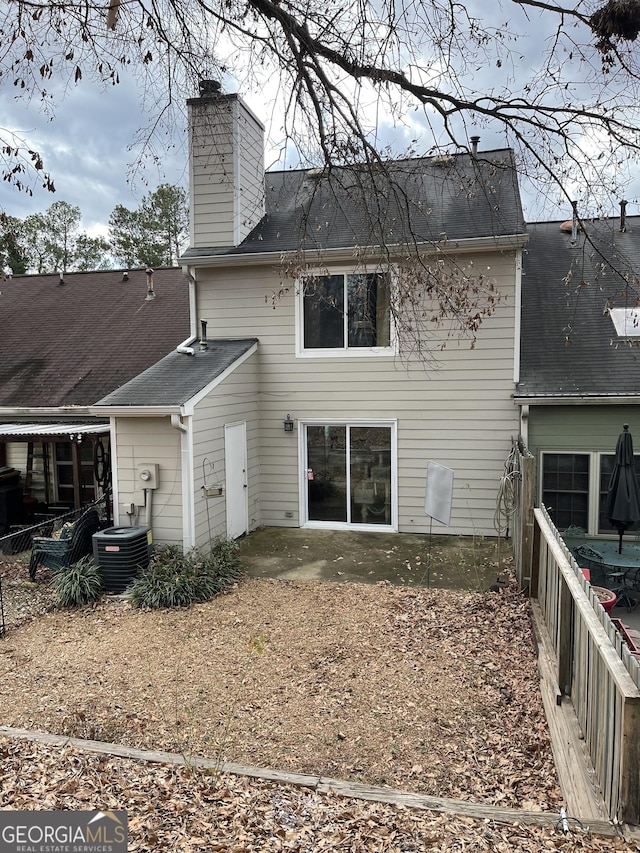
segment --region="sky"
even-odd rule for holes
[[[64,201],[79,208],[82,216],[82,227],[90,236],[107,235],[109,216],[117,204],[135,210],[144,195],[155,190],[161,182],[187,186],[186,127],[180,122],[174,125],[171,137],[161,138],[156,151],[161,168],[148,161],[144,168],[133,168],[138,162],[138,152],[134,145],[137,132],[148,124],[149,115],[142,113],[135,78],[123,71],[120,84],[104,89],[86,79],[71,89],[51,120],[37,109],[37,104],[29,105],[15,97],[13,87],[0,87],[0,128],[9,128],[25,136],[43,157],[46,169],[54,179],[56,191],[53,195],[35,184],[32,197],[14,190],[5,183],[0,185],[0,209],[21,219],[33,213],[44,212],[53,202]],[[226,91],[237,91],[255,113],[267,126],[266,166],[273,164],[281,153],[281,133],[273,106],[276,96],[268,84],[258,94],[243,90],[242,82],[229,81]],[[415,134],[421,137],[422,149],[429,148],[429,131],[425,123],[410,115],[394,126],[390,116],[377,113],[378,138],[402,150]],[[542,26],[533,16],[528,19],[529,30],[520,43],[522,69],[539,54],[544,34]],[[521,188],[526,216],[530,219],[568,218],[571,210],[562,208],[539,215],[531,188],[523,182]],[[518,74],[518,68],[500,69],[480,69],[474,82],[479,91],[490,87],[497,73]],[[479,150],[500,147],[505,143],[499,134],[483,128]],[[627,196],[632,202],[627,211],[630,216],[637,211],[632,190]]]
[[[54,202],[63,201],[78,207],[82,215],[82,227],[90,236],[107,235],[109,216],[118,204],[135,210],[145,194],[152,192],[162,183],[187,185],[186,154],[180,151],[180,145],[185,142],[186,128],[175,128],[175,138],[159,153],[162,164],[161,170],[152,164],[136,169],[137,153],[134,147],[137,132],[148,119],[141,114],[137,89],[132,79],[123,74],[121,83],[104,90],[97,84],[84,81],[70,92],[51,120],[33,104],[29,105],[13,97],[12,92],[0,88],[0,127],[7,127],[23,136],[41,154],[47,171],[54,179],[55,193],[48,192],[37,183],[32,185],[33,197],[0,184],[1,206],[7,214],[23,219],[30,214],[43,212]]]

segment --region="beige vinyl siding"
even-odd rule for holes
[[[238,150],[237,173],[238,189],[237,198],[236,245],[242,242],[264,215],[265,198],[264,193],[264,129],[254,116],[236,101],[236,108],[239,114],[238,127]]]
[[[241,364],[196,406],[192,421],[193,445],[195,521],[196,544],[201,547],[208,543],[209,536],[226,535],[226,520],[225,496],[210,498],[204,496],[202,488],[205,478],[209,483],[226,484],[224,433],[225,424],[246,422],[249,528],[253,529],[260,524],[258,407],[257,394],[257,353]]]
[[[233,98],[215,98],[216,110],[206,99],[189,105],[190,117],[190,228],[193,247],[214,247],[238,245],[259,221],[264,211],[264,160],[262,146],[263,126],[240,100]],[[244,158],[244,166],[239,165]]]
[[[503,298],[494,316],[483,322],[474,348],[435,329],[433,335],[436,366],[405,365],[398,356],[295,357],[295,286],[290,287],[273,308],[272,297],[284,285],[277,270],[265,267],[241,270],[199,271],[198,314],[209,321],[208,332],[212,337],[258,336],[260,448],[261,466],[261,523],[287,526],[299,524],[298,433],[284,434],[281,423],[289,412],[297,424],[311,418],[340,423],[354,419],[397,420],[399,531],[427,532],[430,524],[423,511],[427,461],[436,461],[455,470],[452,524],[448,531],[435,522],[438,532],[492,534],[495,503],[505,461],[511,447],[511,437],[518,434],[518,413],[513,401],[516,253],[494,253],[483,256],[481,263],[489,265]],[[446,339],[447,347],[441,352],[438,345]],[[285,512],[294,512],[293,520],[285,517]]]
[[[234,167],[231,118],[229,113],[219,116],[214,121],[200,106],[191,106],[195,117],[190,142],[190,230],[194,246],[227,246],[233,244],[233,229],[235,205]]]
[[[137,476],[137,466],[142,463],[157,463],[159,467],[159,487],[153,493],[153,533],[155,542],[161,544],[175,544],[182,547],[183,541],[181,448],[180,432],[171,426],[169,417],[122,417],[116,418],[115,431],[116,470],[112,473],[118,483],[118,524],[123,525],[130,524],[126,511],[130,503],[143,505],[142,492]],[[137,524],[145,524],[145,508],[141,506],[138,516]]]

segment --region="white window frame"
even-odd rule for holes
[[[299,517],[302,522],[301,527],[312,529],[356,530],[366,532],[398,532],[398,470],[397,419],[386,419],[376,420],[368,419],[323,417],[298,421],[298,442],[300,481],[299,488]],[[377,524],[356,524],[352,522],[320,521],[310,521],[308,517],[307,447],[306,426],[322,426],[328,424],[349,427],[388,427],[391,431],[391,446],[390,450],[391,460],[391,521],[389,525]],[[346,462],[348,471],[350,450],[347,445],[347,455]]]
[[[349,347],[347,341],[347,317],[344,318],[344,346],[333,348],[304,348],[304,280],[316,276],[328,276],[341,275],[345,277],[348,275],[389,274],[389,296],[391,304],[396,291],[397,271],[394,267],[377,267],[370,269],[346,266],[321,269],[307,269],[296,281],[295,315],[296,333],[296,358],[355,358],[388,357],[398,355],[397,340],[393,314],[390,310],[389,324],[390,344],[384,347]]]
[[[613,530],[602,533],[598,531],[599,523],[600,479],[601,456],[615,456],[615,449],[603,451],[593,451],[578,449],[570,449],[565,447],[560,449],[547,448],[539,453],[540,462],[539,467],[538,488],[539,502],[543,502],[544,455],[567,455],[573,456],[580,455],[589,457],[588,511],[588,529],[584,531],[588,536],[604,539],[617,537],[617,533]],[[636,461],[637,471],[640,471],[640,453],[633,453]]]
[[[637,340],[640,336],[640,308],[636,307],[630,308],[613,308],[608,310],[615,329],[616,335],[620,338],[627,340]]]

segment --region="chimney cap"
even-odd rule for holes
[[[201,97],[211,97],[220,93],[221,89],[221,85],[220,81],[204,79],[199,81],[199,92]]]

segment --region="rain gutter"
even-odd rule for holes
[[[589,396],[585,395],[566,397],[568,396],[553,396],[539,397],[515,396],[513,398],[515,405],[521,406],[525,405],[534,406],[554,406],[563,405],[574,406],[597,405],[638,405],[640,402],[640,395],[631,396],[629,395],[597,395]]]
[[[90,406],[90,414],[105,417],[125,417],[129,416],[136,417],[163,417],[170,416],[175,414],[179,415],[183,413],[182,407],[178,405],[155,406],[133,405],[128,406],[124,405],[118,406],[101,405]]]
[[[52,417],[69,416],[77,417],[80,416],[88,416],[92,414],[90,406],[68,406],[50,407],[30,406],[28,407],[0,407],[0,418],[11,417],[44,417],[48,419]]]
[[[277,251],[218,254],[181,257],[180,262],[192,269],[203,267],[232,267],[238,265],[261,265],[268,264],[279,266],[288,257],[294,256],[303,257],[308,264],[335,262],[375,260],[406,257],[408,246],[404,243],[381,247],[357,247],[351,246],[320,249],[284,249]],[[523,248],[528,243],[528,234],[508,235],[419,242],[412,243],[410,248],[421,254],[463,254],[494,250],[505,251],[512,251]]]

